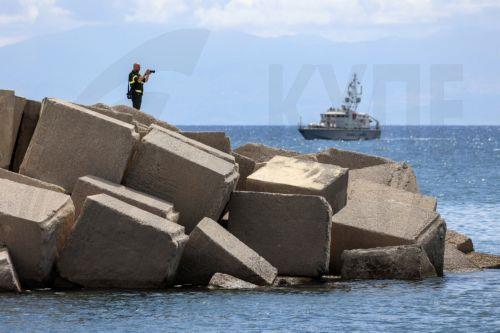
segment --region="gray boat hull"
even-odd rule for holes
[[[303,136],[306,140],[322,139],[325,140],[343,140],[347,141],[360,140],[369,140],[376,139],[380,138],[381,134],[381,130],[373,128],[369,129],[349,129],[327,128],[312,128],[302,127],[298,130]]]

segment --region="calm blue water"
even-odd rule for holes
[[[500,270],[487,270],[482,272],[455,274],[419,282],[376,281],[332,284],[320,289],[283,289],[265,292],[182,291],[176,289],[166,292],[77,292],[59,293],[48,291],[29,292],[22,295],[0,295],[0,332],[112,332],[195,331],[284,331],[307,332],[346,331],[421,331],[500,332]],[[439,211],[445,218],[450,228],[466,233],[472,237],[477,250],[500,254],[500,127],[384,127],[382,140],[359,142],[304,141],[294,127],[203,127],[183,126],[187,130],[225,130],[231,138],[234,147],[247,142],[257,142],[304,152],[315,152],[332,146],[385,156],[396,160],[409,162],[415,167],[422,193],[438,196]]]

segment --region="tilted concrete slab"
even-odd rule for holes
[[[148,127],[154,124],[167,129],[171,131],[180,132],[178,128],[164,121],[156,119],[155,117],[147,113],[141,111],[129,106],[125,105],[117,105],[110,107],[115,111],[132,115],[134,121],[138,123],[142,124]]]
[[[116,183],[120,183],[139,135],[135,133],[133,125],[108,117],[71,103],[56,99],[43,99],[40,119],[27,152],[20,169],[20,173],[63,187],[70,194],[78,178],[88,175],[93,175]]]
[[[279,148],[271,147],[262,144],[254,143],[248,143],[235,149],[234,148],[234,152],[247,157],[253,160],[257,163],[267,162],[276,156],[295,157],[300,155],[300,153]]]
[[[40,113],[41,107],[41,103],[38,101],[31,100],[27,100],[23,112],[23,114],[17,137],[17,140],[15,149],[11,164],[11,169],[15,172],[19,172],[19,169],[30,143],[38,121]]]
[[[13,265],[7,247],[0,247],[0,292],[4,291],[21,292],[21,286],[18,280],[17,274]]]
[[[210,147],[206,147],[219,153],[214,154],[198,147],[202,144],[165,129],[152,126],[151,131],[141,141],[124,181],[125,185],[136,190],[152,195],[174,204],[175,209],[181,214],[178,223],[184,226],[188,234],[203,217],[208,217],[217,220],[221,217],[229,200],[230,194],[235,188],[238,177],[237,167],[233,157]],[[233,159],[231,162],[219,157],[220,153],[227,155]],[[182,136],[182,141],[176,136]],[[189,140],[194,142],[185,142]]]
[[[61,193],[66,193],[62,187],[52,184],[41,181],[37,179],[33,178],[0,168],[0,179],[4,179],[12,181],[18,183],[32,186]]]
[[[332,243],[330,271],[334,273],[339,273],[341,268],[341,253],[345,250],[416,244],[421,245],[426,252],[438,275],[442,275],[446,224],[436,212],[396,202],[381,202],[361,200],[351,200],[342,210],[332,217]]]
[[[467,253],[466,256],[469,260],[477,266],[481,268],[488,269],[500,269],[500,255],[491,254],[476,252],[472,251],[474,252]]]
[[[75,212],[77,217],[80,215],[85,201],[87,197],[98,194],[106,194],[148,212],[167,219],[171,222],[177,222],[178,215],[174,210],[173,204],[152,196],[126,187],[122,185],[113,183],[94,176],[86,176],[80,178],[77,182],[71,196],[75,206]]]
[[[0,168],[8,169],[10,166],[14,150],[18,132],[21,121],[26,100],[23,98],[15,96],[14,91],[6,90],[0,90],[0,120],[1,118],[0,127]]]
[[[469,258],[462,252],[457,249],[453,244],[446,243],[445,247],[444,258],[444,273],[459,273],[477,271],[482,269],[477,265]]]
[[[257,285],[250,283],[234,277],[230,275],[221,273],[215,273],[210,280],[208,286],[211,289],[227,289],[231,290],[246,289],[254,289],[258,287]]]
[[[348,170],[337,166],[288,157],[276,156],[248,177],[246,181],[246,190],[251,191],[293,194],[320,195],[324,197],[331,206],[334,213],[342,209],[345,205],[347,196]]]
[[[360,169],[350,170],[349,175],[349,181],[353,181],[358,179],[362,179],[377,183],[386,185],[411,192],[415,193],[419,193],[419,188],[416,176],[411,166],[405,163],[387,163],[369,167],[362,168]]]
[[[267,285],[272,284],[277,274],[276,268],[263,258],[256,252],[242,242],[214,221],[208,218],[204,218],[195,228],[190,235],[189,240],[184,250],[178,272],[177,277],[177,283],[182,284],[207,285],[212,277],[215,273],[221,273],[228,274],[240,279],[259,285]]]
[[[22,284],[28,286],[42,286],[49,281],[55,259],[63,245],[74,223],[74,207],[70,197],[64,194],[10,181],[5,179],[0,179],[0,242],[8,248],[13,262]]]
[[[343,279],[391,279],[414,280],[420,280],[429,277],[436,276],[436,272],[425,251],[419,245],[406,245],[402,246],[394,246],[363,249],[345,250],[342,254],[342,264],[341,275]]]
[[[92,105],[89,106],[81,105],[82,106],[89,109],[93,111],[101,114],[127,123],[132,124],[134,119],[133,118],[132,114],[125,113],[116,111],[114,110],[110,107],[104,104],[100,103]]]
[[[234,152],[232,152],[232,153],[239,168],[239,173],[240,175],[236,189],[242,191],[240,190],[245,190],[247,177],[251,174],[256,170],[256,163],[251,159],[247,157]]]
[[[59,258],[57,265],[61,277],[82,286],[92,288],[161,288],[167,286],[171,286],[176,272],[183,248],[187,240],[183,227],[105,194],[100,194],[87,198],[82,212]]]
[[[228,230],[244,243],[261,255],[275,267],[280,275],[317,277],[328,273],[330,258],[330,241],[332,210],[324,198],[319,196],[250,192],[234,192],[231,197]]]
[[[315,158],[317,162],[336,165],[344,168],[353,169],[357,169],[394,162],[394,161],[383,157],[371,155],[353,151],[344,150],[333,148],[329,148],[325,150],[318,153],[312,154],[308,154],[305,156],[310,156]]]
[[[348,195],[347,193],[348,200],[364,200],[382,202],[396,202],[410,205],[433,211],[435,211],[437,206],[437,200],[435,197],[422,195],[418,193],[414,193],[410,192],[386,185],[376,183],[362,179],[349,180],[348,191]]]
[[[225,132],[219,132],[215,131],[211,132],[200,132],[184,131],[180,133],[189,138],[200,142],[213,148],[224,152],[230,155],[231,149],[230,139],[226,136]]]

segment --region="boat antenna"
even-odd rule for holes
[[[345,105],[344,105],[348,111],[352,111],[353,112],[357,110],[358,105],[361,101],[362,91],[362,86],[358,80],[356,75],[358,74],[354,73],[351,81],[348,83],[346,91]]]

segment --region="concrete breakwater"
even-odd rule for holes
[[[213,288],[248,288],[258,286],[311,283],[332,275],[345,279],[420,279],[450,271],[465,271],[498,266],[498,256],[474,253],[472,241],[465,236],[446,230],[446,223],[436,210],[437,199],[419,193],[417,180],[411,166],[379,157],[334,149],[307,155],[249,143],[232,151],[228,137],[222,132],[184,133],[172,126],[126,106],[110,107],[105,105],[83,106],[56,99],[46,99],[40,103],[16,96],[13,91],[0,91],[0,199],[0,289],[7,290],[40,287],[65,288],[124,288],[128,289],[167,288],[176,285],[209,285]]]

